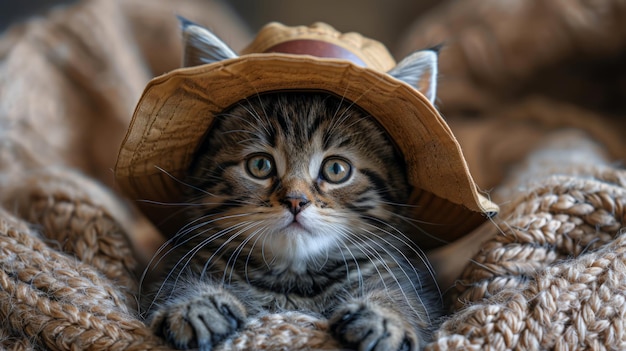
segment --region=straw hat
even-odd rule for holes
[[[243,99],[263,92],[293,90],[326,91],[354,102],[377,119],[388,133],[405,159],[409,181],[413,188],[410,201],[414,208],[413,217],[423,223],[423,232],[411,234],[423,248],[432,248],[452,241],[468,233],[498,211],[498,207],[480,194],[470,174],[458,143],[446,123],[426,96],[413,87],[387,73],[397,65],[383,44],[354,33],[341,34],[328,25],[318,23],[312,26],[287,27],[277,23],[271,23],[262,29],[254,40],[239,57],[217,39],[216,62],[174,70],[149,82],[137,106],[126,137],[121,146],[115,168],[116,181],[123,192],[138,204],[149,218],[169,236],[182,224],[175,220],[163,221],[178,211],[179,207],[153,204],[181,202],[181,182],[199,144],[210,127],[215,115]],[[183,22],[183,30],[189,23]]]

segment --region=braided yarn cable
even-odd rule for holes
[[[572,154],[585,155],[585,151],[570,147],[571,143],[565,142],[563,147],[547,152],[542,149],[532,161],[539,164],[551,160],[553,167],[527,167],[532,173],[518,177],[524,182],[508,184],[518,191],[510,202],[503,205],[501,220],[497,222],[500,232],[485,244],[458,281],[456,307],[459,311],[441,326],[428,350],[468,349],[473,350],[513,350],[538,349],[581,350],[585,349],[606,350],[626,348],[625,319],[626,313],[626,234],[623,230],[626,219],[626,172],[602,165],[597,154],[595,160],[588,157],[570,158]],[[576,162],[597,163],[595,167],[576,166]],[[577,145],[585,145],[585,139],[576,139]]]
[[[233,338],[218,347],[217,350],[222,351],[266,350],[279,351],[306,350],[336,350],[341,349],[341,345],[330,335],[327,320],[299,312],[288,312],[263,315],[248,321],[246,327]]]
[[[0,329],[4,332],[0,337],[0,345],[9,350],[140,350],[167,349],[135,315],[136,307],[135,295],[137,287],[134,271],[137,265],[125,230],[118,220],[125,217],[119,213],[123,205],[101,186],[76,172],[62,169],[48,169],[24,174],[12,181],[13,187],[4,190],[2,197],[4,207],[13,209],[15,216],[0,208]]]
[[[117,220],[125,218],[115,209],[124,209],[124,205],[116,199],[106,190],[79,173],[60,169],[48,169],[22,176],[20,182],[15,182],[5,202],[13,203],[20,217],[31,223],[36,223],[42,233],[57,250],[73,255],[83,263],[91,266],[116,283],[115,289],[122,291],[123,300],[119,304],[126,304],[130,310],[137,310],[135,298],[138,289],[135,271],[138,264],[126,233],[133,228],[124,228]],[[115,213],[115,220],[111,213]]]
[[[26,227],[24,223],[2,210],[0,216],[0,321],[6,334],[2,344],[9,349],[40,349],[63,350],[96,350],[115,349],[140,350],[162,349],[159,342],[145,326],[128,311],[117,285],[109,280],[93,267],[48,246],[39,238],[37,233]],[[34,345],[24,345],[29,342]]]

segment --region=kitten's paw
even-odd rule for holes
[[[245,308],[236,298],[224,291],[217,291],[184,298],[180,298],[167,305],[155,312],[151,321],[151,327],[155,333],[165,338],[170,344],[179,349],[187,349],[196,348],[202,351],[209,351],[216,345],[228,337],[244,325],[246,315]]]
[[[336,312],[330,320],[330,327],[334,337],[346,346],[361,351],[413,351],[418,349],[418,337],[414,329],[398,314],[388,309],[363,303],[351,303]]]

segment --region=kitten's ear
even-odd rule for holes
[[[211,32],[205,28],[185,18],[178,16],[183,34],[183,66],[187,67],[199,65],[221,61],[227,59],[239,57],[227,44],[226,44]]]
[[[436,97],[436,91],[438,68],[438,47],[431,49],[417,51],[411,54],[398,63],[395,67],[387,72],[392,76],[403,81],[414,87],[428,98],[434,104]]]

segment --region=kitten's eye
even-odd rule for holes
[[[246,165],[246,169],[249,174],[253,177],[259,179],[266,179],[270,177],[273,173],[274,169],[273,159],[269,155],[265,154],[254,154],[247,159]]]
[[[344,159],[335,157],[332,157],[325,160],[322,166],[321,174],[324,179],[329,182],[337,184],[342,183],[348,180],[352,172],[352,167],[350,163]]]

